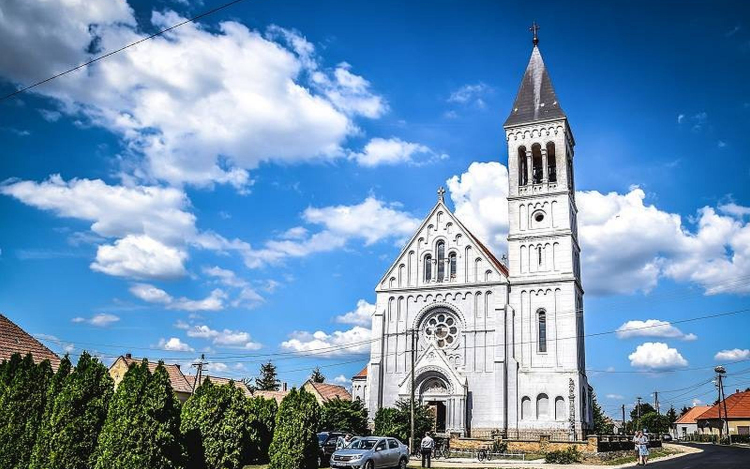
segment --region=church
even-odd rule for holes
[[[509,216],[508,257],[502,261],[447,208],[442,187],[435,205],[377,285],[376,309],[372,317],[372,342],[369,363],[352,381],[354,398],[364,401],[372,420],[379,409],[411,397],[435,410],[437,432],[460,436],[482,437],[494,434],[513,439],[546,435],[556,439],[580,439],[592,425],[592,391],[585,372],[584,320],[574,176],[574,138],[541,55],[534,26],[533,48],[512,109],[503,126],[508,149],[509,195],[507,199]]]

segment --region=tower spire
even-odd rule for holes
[[[533,33],[533,37],[532,41],[534,46],[537,46],[539,42],[538,35],[538,31],[540,28],[538,24],[534,21],[533,20],[531,27],[528,29]]]

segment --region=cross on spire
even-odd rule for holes
[[[438,197],[438,201],[442,203],[444,203],[444,198],[445,190],[441,185],[437,191]]]
[[[533,38],[532,43],[533,41],[534,46],[538,45],[539,40],[538,37],[538,31],[540,28],[538,24],[534,21],[533,21],[531,26],[529,29],[533,34]]]

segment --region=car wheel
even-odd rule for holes
[[[372,460],[370,460],[366,462],[364,468],[367,469],[372,469],[374,468],[374,464]]]
[[[399,464],[398,468],[401,469],[406,469],[407,467],[407,459],[402,457],[399,462]]]

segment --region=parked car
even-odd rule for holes
[[[669,434],[664,434],[661,436],[661,440],[664,441],[668,442],[673,441],[673,437]]]
[[[342,432],[326,431],[317,434],[319,446],[318,463],[318,467],[323,467],[329,464],[331,456],[336,450],[336,445],[338,438],[346,435]]]
[[[371,469],[394,468],[405,469],[409,460],[409,454],[408,447],[395,438],[372,436],[355,439],[348,447],[335,451],[330,460],[331,469],[345,468],[362,469]]]

